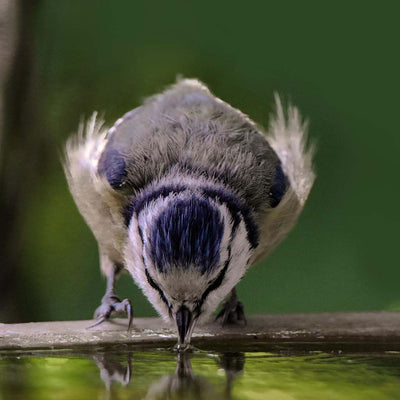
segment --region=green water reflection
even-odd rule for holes
[[[177,355],[166,350],[137,352],[102,352],[78,355],[27,356],[3,353],[0,357],[0,399],[210,399],[272,399],[277,400],[310,399],[364,399],[400,399],[400,355],[397,351],[378,354],[358,354],[336,355],[321,353],[313,353],[298,355],[259,352],[239,353],[195,353],[177,360]]]

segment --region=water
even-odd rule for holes
[[[265,399],[282,400],[374,399],[379,400],[400,399],[400,353],[396,351],[375,353],[350,353],[311,351],[303,352],[282,349],[270,352],[262,351],[239,352],[235,353],[198,351],[181,357],[167,349],[83,352],[79,354],[62,352],[44,353],[0,353],[0,399],[61,399],[199,399],[216,400],[220,399],[251,400]]]

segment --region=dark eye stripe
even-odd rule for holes
[[[204,304],[204,302],[210,293],[220,287],[223,281],[231,261],[231,250],[229,246],[228,250],[229,254],[227,259],[223,268],[218,275],[207,288],[204,292],[201,298],[196,307],[195,312],[198,316],[200,314],[202,305]]]
[[[145,272],[147,280],[151,287],[155,289],[159,294],[162,301],[167,305],[170,317],[172,317],[171,307],[162,290],[161,289],[152,278],[150,274],[147,269],[148,268],[145,268]]]
[[[156,189],[152,188],[145,190],[132,201],[128,205],[123,211],[123,213],[125,224],[128,227],[132,217],[133,213],[139,214],[146,204],[151,202],[160,197],[164,198],[168,196],[172,193],[180,193],[186,190],[184,186],[177,185],[175,186],[171,185],[167,185]]]
[[[232,229],[232,234],[235,233],[242,216],[244,221],[247,233],[247,237],[252,248],[256,248],[259,243],[259,235],[258,228],[253,218],[251,209],[240,201],[237,196],[225,189],[216,187],[209,186],[204,188],[203,189],[204,194],[211,199],[215,199],[220,202],[225,204],[229,210],[234,222]]]
[[[209,198],[225,204],[229,210],[234,222],[232,229],[233,234],[236,230],[243,216],[247,232],[247,236],[252,248],[257,248],[259,241],[259,233],[257,225],[254,220],[251,209],[240,201],[239,198],[228,190],[217,186],[207,186],[202,189],[204,195]],[[145,190],[126,206],[122,212],[126,226],[128,227],[134,212],[138,215],[146,204],[160,197],[166,197],[172,193],[180,193],[188,189],[181,185],[166,185],[156,189],[153,186]],[[276,186],[272,189],[276,195],[279,194]],[[282,176],[278,174],[278,179]]]
[[[148,271],[144,255],[144,244],[143,233],[139,226],[138,228],[138,232],[142,243],[142,261],[145,268],[146,279],[150,286],[158,292],[161,299],[166,305],[167,306],[170,317],[172,317],[171,305],[169,303],[163,292],[159,286],[156,283]]]
[[[196,307],[195,312],[198,316],[205,301],[210,293],[220,287],[225,277],[227,271],[229,267],[231,260],[231,249],[232,243],[235,238],[237,233],[237,228],[231,232],[232,234],[227,248],[228,256],[226,260],[223,268],[218,275],[210,284],[204,292]]]

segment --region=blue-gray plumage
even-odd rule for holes
[[[249,206],[256,208],[262,207],[268,198],[276,167],[280,162],[278,157],[263,136],[259,132],[255,124],[242,114],[225,103],[198,88],[181,85],[180,90],[169,90],[161,96],[152,97],[141,107],[127,114],[112,128],[105,148],[99,160],[99,173],[105,174],[111,185],[115,185],[117,172],[121,181],[127,182],[124,189],[135,193],[150,183],[166,174],[182,174],[203,177],[225,184],[242,195]],[[232,163],[241,162],[241,168],[231,168]],[[244,168],[253,172],[249,176]],[[113,165],[116,159],[118,166]],[[125,164],[125,169],[120,167]]]
[[[279,204],[283,197],[288,187],[288,180],[283,171],[280,162],[275,168],[275,173],[270,190],[270,196],[271,198],[270,203],[271,207],[275,207]]]
[[[188,199],[174,201],[171,206],[162,211],[157,217],[152,228],[149,239],[150,255],[155,266],[160,272],[167,273],[170,267],[198,269],[202,274],[210,272],[218,264],[220,257],[220,248],[224,227],[221,214],[218,208],[210,203],[207,199],[200,196],[194,196]]]
[[[117,190],[123,188],[126,182],[127,178],[127,171],[125,158],[120,152],[110,149],[112,150],[107,151],[107,156],[100,159],[98,167],[98,173],[105,176],[112,187]]]
[[[65,169],[71,191],[82,214],[93,231],[99,244],[101,269],[107,278],[107,289],[101,305],[96,312],[97,324],[107,319],[115,312],[126,311],[131,325],[132,307],[129,300],[120,300],[115,296],[114,283],[122,269],[126,268],[160,314],[176,323],[180,347],[188,344],[196,322],[205,320],[230,292],[231,295],[218,315],[225,321],[244,320],[243,307],[236,297],[235,287],[250,266],[270,252],[287,234],[298,218],[313,183],[312,150],[305,147],[305,128],[296,109],[290,106],[286,117],[277,97],[277,115],[272,117],[267,135],[244,114],[216,97],[197,80],[182,80],[161,94],[150,98],[141,106],[126,114],[109,129],[104,128],[95,115],[86,127],[86,137],[82,128],[77,140],[68,141],[66,152]]]

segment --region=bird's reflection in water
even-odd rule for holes
[[[191,363],[192,354],[188,353],[177,354],[177,365],[174,373],[163,375],[161,378],[150,385],[145,400],[177,399],[188,400],[193,399],[200,400],[204,399],[211,400],[223,399],[227,400],[231,399],[232,390],[234,381],[238,376],[242,374],[245,360],[244,353],[224,353],[215,358],[218,366],[224,371],[226,378],[225,386],[223,390],[215,388],[208,379],[203,376],[194,373]],[[114,382],[118,382],[124,386],[132,384],[131,373],[132,370],[131,365],[132,353],[127,353],[127,363],[121,363],[115,360],[115,355],[107,353],[100,353],[93,357],[94,360],[100,371],[100,375],[106,387],[109,398],[116,398],[112,394],[111,390]]]
[[[205,377],[194,374],[190,359],[190,354],[186,353],[182,354],[178,354],[177,366],[174,374],[169,375],[165,375],[159,380],[152,384],[149,388],[146,398],[146,400],[176,399],[215,399],[218,395],[215,389]]]
[[[123,386],[127,386],[131,380],[132,370],[131,365],[131,361],[132,353],[127,353],[127,362],[125,366],[119,362],[113,359],[112,354],[104,353],[99,353],[92,357],[100,371],[100,376],[105,385],[107,390],[110,390],[113,382],[119,382]]]

